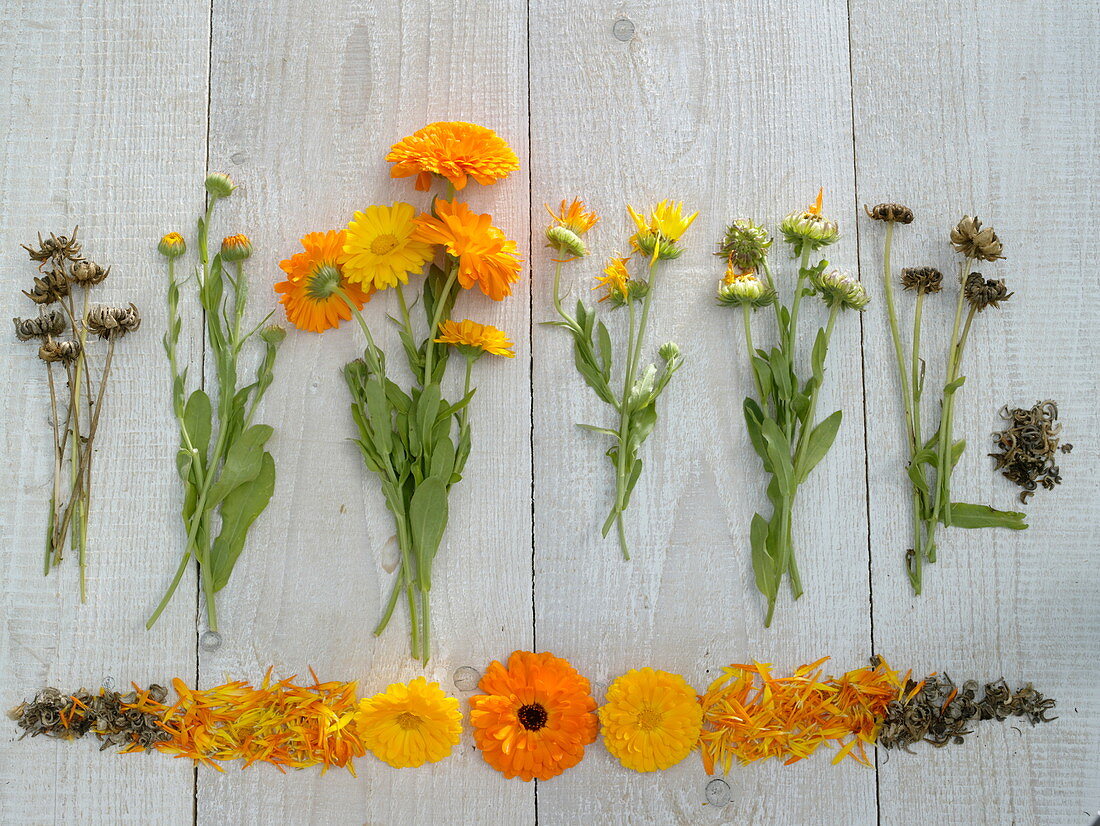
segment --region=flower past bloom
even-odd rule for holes
[[[470,718],[476,744],[486,761],[508,778],[548,780],[580,762],[584,755],[584,746],[594,742],[597,732],[596,703],[591,695],[589,682],[566,661],[551,654],[516,651],[510,656],[507,667],[496,661],[492,662],[478,684],[484,694],[472,697]]]
[[[729,263],[725,274],[718,287],[718,302],[727,305],[742,305],[747,304],[752,307],[766,306],[775,300],[775,292],[760,280],[755,270],[751,269],[743,270]]]
[[[820,293],[827,305],[831,307],[838,304],[845,309],[863,310],[869,302],[869,298],[864,287],[855,277],[838,270],[826,272],[816,272],[809,278],[811,286]]]
[[[391,174],[393,178],[416,176],[415,189],[426,192],[430,187],[433,174],[445,178],[457,190],[464,189],[469,177],[483,185],[490,185],[519,169],[519,161],[514,151],[492,130],[479,125],[463,122],[437,122],[428,125],[394,144],[385,159],[392,163]]]
[[[369,291],[391,288],[398,283],[408,283],[409,275],[419,273],[433,256],[433,251],[428,244],[413,237],[416,227],[414,206],[398,201],[390,206],[374,205],[356,213],[347,227],[340,260],[347,279]]]
[[[319,333],[338,326],[342,321],[351,319],[351,311],[341,292],[361,310],[374,289],[365,290],[345,277],[340,262],[345,243],[345,231],[310,232],[300,240],[304,250],[280,262],[280,267],[288,276],[287,280],[276,284],[274,288],[290,322],[300,329]]]
[[[653,207],[648,215],[639,214],[634,208],[628,205],[627,209],[636,226],[636,232],[631,239],[632,246],[653,260],[678,258],[683,252],[677,243],[698,215],[698,211],[684,217],[682,203],[663,200]]]
[[[802,211],[790,213],[781,221],[780,228],[785,241],[796,248],[795,252],[800,254],[803,249],[814,250],[833,243],[839,239],[839,232],[837,224],[822,215],[823,205],[823,187],[819,192],[814,203]]]
[[[416,767],[445,759],[461,739],[461,712],[456,698],[447,696],[436,682],[429,682],[423,677],[418,677],[407,683],[390,684],[385,692],[360,700],[356,723],[362,744],[382,761],[396,768]]]
[[[477,286],[490,298],[499,301],[511,294],[511,284],[518,281],[521,260],[517,253],[516,243],[506,237],[503,231],[493,225],[491,215],[473,213],[464,202],[436,200],[432,214],[424,213],[416,218],[417,226],[412,238],[421,243],[442,245],[448,254],[458,260],[458,280],[462,287],[468,289]]]
[[[478,357],[483,353],[511,358],[516,354],[511,349],[514,345],[504,332],[490,325],[483,325],[468,319],[460,322],[445,320],[439,327],[440,336],[434,342],[452,345],[468,357]]]
[[[684,760],[698,743],[702,722],[702,709],[695,691],[680,675],[649,668],[631,670],[614,681],[608,689],[606,702],[599,710],[602,737],[607,750],[627,768],[643,773],[666,769]]]
[[[981,220],[973,216],[964,216],[950,232],[950,242],[955,251],[969,258],[988,261],[993,261],[1003,258],[1003,244],[992,227],[982,227]]]
[[[620,305],[626,302],[628,298],[631,284],[631,278],[627,267],[630,257],[613,256],[609,258],[603,270],[603,276],[597,276],[593,290],[602,289],[606,292],[598,301],[602,302],[611,298],[615,304]]]
[[[763,264],[772,241],[766,229],[747,219],[738,219],[729,225],[719,246],[718,255],[727,259],[731,266],[743,269],[753,269]]]
[[[588,210],[582,201],[575,199],[569,204],[563,199],[557,212],[550,209],[549,205],[544,205],[551,217],[552,221],[546,230],[547,246],[555,249],[561,254],[567,254],[573,258],[583,257],[589,253],[583,237],[600,219],[596,213]]]

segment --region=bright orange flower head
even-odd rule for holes
[[[280,268],[288,275],[288,280],[276,284],[274,290],[281,295],[280,302],[284,307],[288,320],[300,329],[319,333],[338,326],[342,321],[351,319],[351,310],[340,294],[341,289],[360,310],[373,292],[364,291],[359,285],[351,283],[344,276],[340,262],[345,241],[345,231],[310,232],[300,240],[304,250],[280,262]]]
[[[438,343],[453,345],[465,354],[475,357],[485,353],[511,358],[515,356],[513,343],[504,332],[490,325],[484,325],[468,319],[460,322],[446,320],[441,323],[438,337],[433,340]]]
[[[507,667],[493,661],[478,684],[485,694],[472,697],[470,718],[476,744],[489,764],[509,778],[547,780],[574,766],[584,757],[584,746],[594,742],[597,732],[596,704],[590,693],[590,683],[566,661],[551,654],[516,651],[510,656]]]
[[[488,128],[466,122],[437,122],[428,125],[393,145],[385,160],[394,163],[390,175],[395,178],[416,175],[416,190],[428,191],[433,173],[445,178],[458,190],[464,189],[469,176],[482,185],[489,185],[519,169],[518,157],[505,141]]]
[[[458,259],[458,280],[462,287],[468,289],[476,285],[489,297],[498,301],[511,294],[511,284],[518,281],[521,260],[516,251],[516,243],[506,237],[502,231],[493,225],[491,215],[474,213],[462,202],[436,200],[433,214],[424,213],[416,218],[417,228],[411,237],[415,240],[444,246],[448,254]]]

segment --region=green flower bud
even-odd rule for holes
[[[659,350],[659,356],[666,362],[670,362],[680,357],[680,350],[678,346],[675,342],[670,341],[663,344]]]
[[[862,311],[869,302],[869,298],[862,284],[855,278],[838,270],[828,272],[816,271],[810,276],[810,282],[812,286],[823,298],[826,304],[831,307],[837,304],[844,308]]]
[[[286,338],[286,331],[282,326],[273,324],[265,327],[260,333],[261,339],[269,344],[276,345],[280,344]]]
[[[226,198],[230,196],[236,188],[236,186],[229,175],[224,173],[210,173],[206,178],[204,183],[206,191],[214,198]]]
[[[158,251],[167,258],[172,259],[182,256],[186,251],[186,243],[182,235],[177,232],[170,232],[162,237],[158,245]]]
[[[229,262],[234,262],[246,260],[252,253],[252,246],[248,237],[243,234],[236,234],[223,239],[221,246],[221,255],[223,260]]]
[[[548,242],[547,246],[557,249],[561,253],[567,253],[575,258],[586,256],[588,252],[586,245],[579,235],[564,226],[552,225],[546,229],[545,235]]]
[[[729,226],[719,246],[718,254],[740,269],[751,269],[760,266],[766,258],[772,240],[764,228],[748,220],[738,219]]]

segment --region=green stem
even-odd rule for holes
[[[750,304],[746,302],[742,304],[745,335],[746,344],[749,356],[750,368],[761,406],[763,407],[767,404],[762,387],[753,362],[756,352],[754,347],[751,330],[751,320],[752,314]]]
[[[443,307],[448,303],[449,296],[457,277],[459,264],[456,259],[451,268],[443,288],[437,298],[425,346],[424,387],[433,380],[434,339],[437,334],[439,326],[442,320]]]
[[[884,290],[892,339],[902,390],[902,395],[905,414],[906,437],[909,445],[911,458],[920,447],[915,440],[911,390],[907,369],[905,348],[901,338],[894,296],[893,280],[890,263],[894,222],[887,222],[886,229],[884,253]]]
[[[624,383],[620,406],[619,447],[617,458],[616,491],[616,501],[615,505],[617,532],[624,559],[630,560],[629,550],[625,535],[625,528],[623,524],[623,511],[625,507],[625,501],[630,418],[629,396],[634,383],[635,362],[632,355],[635,349],[636,327],[636,314],[633,300],[628,299],[627,304],[629,316],[627,346],[627,361],[624,373]]]
[[[801,429],[794,457],[794,467],[798,468],[808,443],[809,435],[813,429],[821,385],[816,384],[811,394],[805,424]],[[837,302],[832,305],[825,333],[825,347],[827,351],[841,305]]]
[[[793,369],[796,345],[796,336],[800,305],[802,300],[804,284],[806,279],[805,272],[808,268],[810,251],[807,247],[803,246],[801,254],[799,272],[796,284],[796,288],[792,303],[789,328],[786,336],[786,354]]]
[[[950,477],[952,470],[950,463],[954,401],[956,390],[943,399],[937,456],[937,493],[933,507],[933,520],[938,521],[942,518],[945,524],[949,525],[951,517],[950,506]],[[971,258],[966,258],[960,265],[959,290],[950,344],[948,350],[946,372],[946,383],[950,384],[957,378],[960,352],[960,330],[965,297],[964,286],[971,267]],[[970,328],[968,319],[967,332]]]

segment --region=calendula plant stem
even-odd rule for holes
[[[748,303],[742,304],[743,316],[743,320],[746,344],[750,366],[756,353],[753,342],[751,326],[752,309]],[[752,373],[755,387],[762,404],[766,404],[765,395],[756,370],[752,369]]]
[[[436,301],[425,346],[424,387],[432,381],[434,350],[434,340],[442,320],[443,310],[448,302],[448,298],[457,278],[459,264],[456,259],[450,268],[445,284]]]

